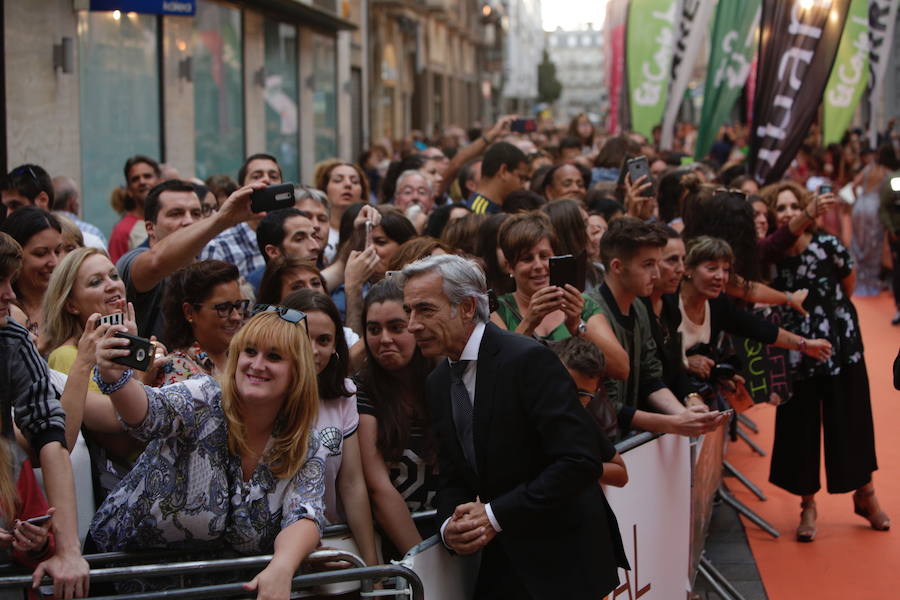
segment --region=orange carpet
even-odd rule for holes
[[[821,479],[824,490],[817,495],[818,517],[818,533],[814,542],[806,544],[796,542],[794,535],[800,514],[799,498],[768,483],[769,457],[758,457],[742,440],[729,445],[728,459],[764,491],[769,500],[761,502],[733,478],[728,478],[727,483],[736,496],[780,531],[782,537],[774,539],[744,518],[744,526],[768,596],[771,600],[794,599],[812,600],[881,599],[900,599],[900,394],[892,386],[892,364],[900,346],[900,326],[891,326],[890,321],[894,313],[893,299],[886,293],[878,297],[853,299],[859,313],[872,395],[879,469],[874,475],[876,491],[883,508],[892,518],[892,532],[878,532],[870,529],[867,521],[853,513],[851,494],[831,495],[824,492],[825,477],[823,468]],[[769,405],[757,405],[746,414],[759,425],[760,433],[751,437],[771,455],[775,408]]]

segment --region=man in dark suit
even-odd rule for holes
[[[427,379],[428,404],[438,441],[440,481],[436,504],[444,544],[461,555],[483,550],[475,598],[483,599],[598,600],[618,584],[617,567],[628,568],[615,519],[597,482],[602,472],[601,444],[612,447],[577,400],[575,385],[553,352],[532,339],[503,331],[490,323],[485,276],[476,264],[456,256],[444,255],[419,260],[403,269],[404,303],[409,316],[408,327],[425,356],[447,356]]]

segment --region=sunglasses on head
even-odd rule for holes
[[[307,316],[304,312],[278,305],[266,304],[256,304],[251,311],[250,316],[252,317],[258,314],[270,312],[276,312],[283,320],[294,324],[303,323],[308,333],[308,325],[306,320]]]

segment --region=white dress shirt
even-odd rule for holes
[[[460,356],[460,360],[469,361],[463,374],[462,379],[470,400],[474,407],[476,389],[477,369],[477,365],[478,355],[486,326],[485,322],[477,322]],[[485,508],[488,519],[497,533],[503,531],[492,511],[490,503],[486,503]],[[451,518],[447,518],[440,528],[442,540],[443,540],[444,531]],[[448,358],[448,363],[452,361]]]

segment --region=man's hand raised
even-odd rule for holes
[[[256,182],[240,188],[235,191],[225,200],[214,218],[220,219],[228,228],[250,220],[264,216],[266,213],[254,213],[251,209],[251,203],[250,196],[252,192],[267,187],[264,183]]]

